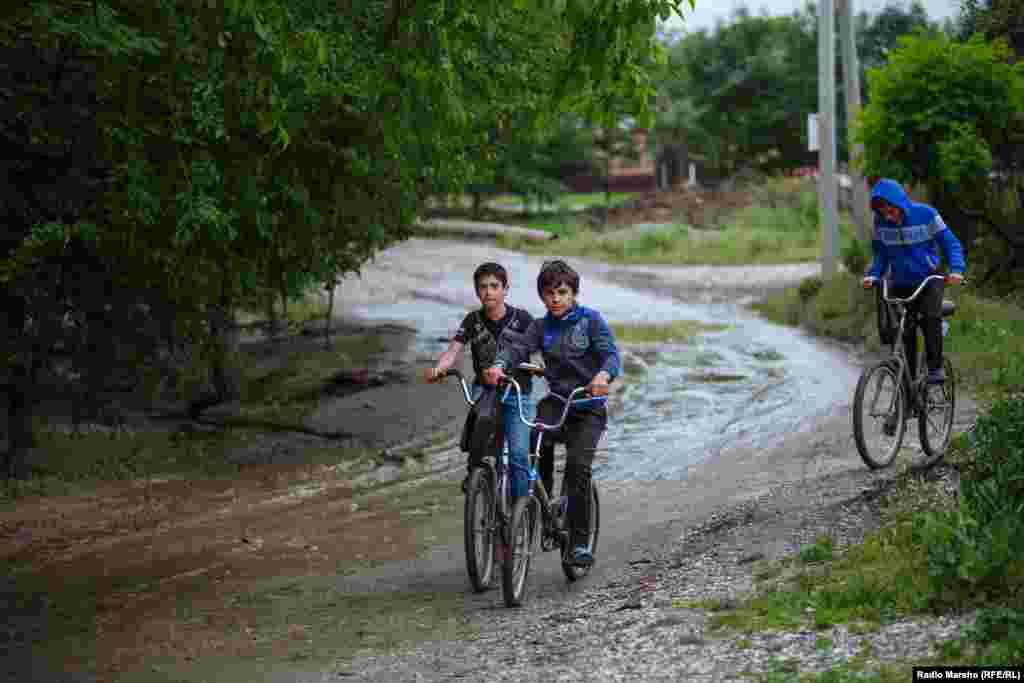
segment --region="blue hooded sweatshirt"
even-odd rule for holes
[[[872,190],[872,200],[880,198],[901,209],[903,214],[903,224],[894,224],[875,211],[875,234],[872,244],[874,256],[868,275],[877,279],[891,272],[894,285],[900,287],[916,287],[928,276],[936,272],[941,262],[935,244],[940,244],[951,273],[963,273],[966,267],[960,242],[943,221],[940,215],[933,207],[911,201],[898,182],[888,179],[881,179]]]
[[[533,352],[541,351],[545,362],[545,377],[551,391],[565,397],[578,387],[587,385],[597,373],[604,370],[612,381],[620,374],[620,359],[613,335],[604,319],[596,310],[576,305],[558,319],[549,313],[542,318],[535,319],[523,334],[500,350],[495,364],[503,368],[513,367],[529,358]]]

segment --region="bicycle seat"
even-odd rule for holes
[[[955,302],[948,300],[943,300],[942,305],[941,313],[942,317],[948,317],[953,315],[956,310],[956,306]]]

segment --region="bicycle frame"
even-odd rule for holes
[[[541,503],[541,510],[544,528],[549,529],[553,526],[554,520],[551,513],[550,506],[553,492],[546,491],[543,481],[536,475],[536,464],[544,434],[558,430],[563,426],[573,405],[588,403],[595,401],[604,402],[608,397],[591,397],[583,399],[575,399],[578,394],[585,393],[587,387],[576,387],[567,398],[550,391],[549,395],[561,400],[565,406],[560,419],[556,424],[547,424],[536,421],[528,421],[523,413],[522,402],[522,391],[517,381],[511,377],[506,377],[505,381],[509,384],[504,396],[508,397],[508,392],[515,388],[520,420],[529,427],[538,431],[538,437],[536,445],[530,454],[530,494],[536,493]],[[521,364],[521,369],[530,369],[534,367],[529,364]],[[559,534],[566,534],[564,530],[559,529]]]
[[[512,466],[507,442],[505,437],[503,423],[499,422],[495,437],[495,475],[495,500],[497,504],[499,514],[503,522],[507,522],[511,513],[511,508],[509,498],[506,494],[510,487],[509,474]],[[477,401],[473,399],[467,383],[458,369],[449,369],[444,376],[454,376],[459,380],[463,393],[464,399],[470,408],[475,407]],[[520,400],[520,415],[522,409]]]
[[[918,379],[910,377],[907,357],[903,339],[908,317],[908,308],[918,297],[924,289],[928,282],[934,279],[944,280],[944,275],[930,275],[922,281],[912,295],[905,298],[889,297],[889,282],[887,278],[882,279],[884,303],[895,307],[899,320],[897,334],[893,344],[892,358],[897,363],[900,380],[904,387],[909,392],[907,398],[912,401],[916,401],[914,389]],[[919,373],[922,368],[918,368]]]

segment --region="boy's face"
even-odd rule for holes
[[[488,310],[497,310],[504,304],[507,296],[508,290],[507,286],[503,285],[497,277],[492,275],[485,275],[478,280],[477,285],[477,293],[483,307]]]
[[[550,287],[543,290],[542,299],[549,313],[556,317],[560,317],[570,310],[575,303],[575,294],[569,285],[563,283],[554,287]]]
[[[884,218],[890,222],[898,225],[902,223],[902,210],[894,205],[884,201],[877,201],[877,209]]]

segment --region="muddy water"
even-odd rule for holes
[[[712,304],[685,300],[685,292],[670,296],[624,287],[608,280],[608,268],[573,259],[583,279],[580,302],[598,309],[612,323],[663,323],[680,319],[728,326],[724,331],[701,334],[687,344],[649,344],[627,348],[644,363],[631,363],[635,377],[616,402],[602,449],[595,464],[595,476],[616,480],[685,479],[687,468],[735,446],[768,446],[850,399],[857,376],[844,354],[790,328],[772,325],[737,303]],[[489,246],[418,240],[387,251],[365,270],[363,279],[346,281],[339,296],[348,315],[368,320],[400,322],[417,328],[416,353],[423,362],[437,357],[466,311],[478,304],[469,279],[477,263],[496,259],[508,269],[511,281],[509,301],[539,316],[545,312],[535,292],[535,277],[542,259]]]

